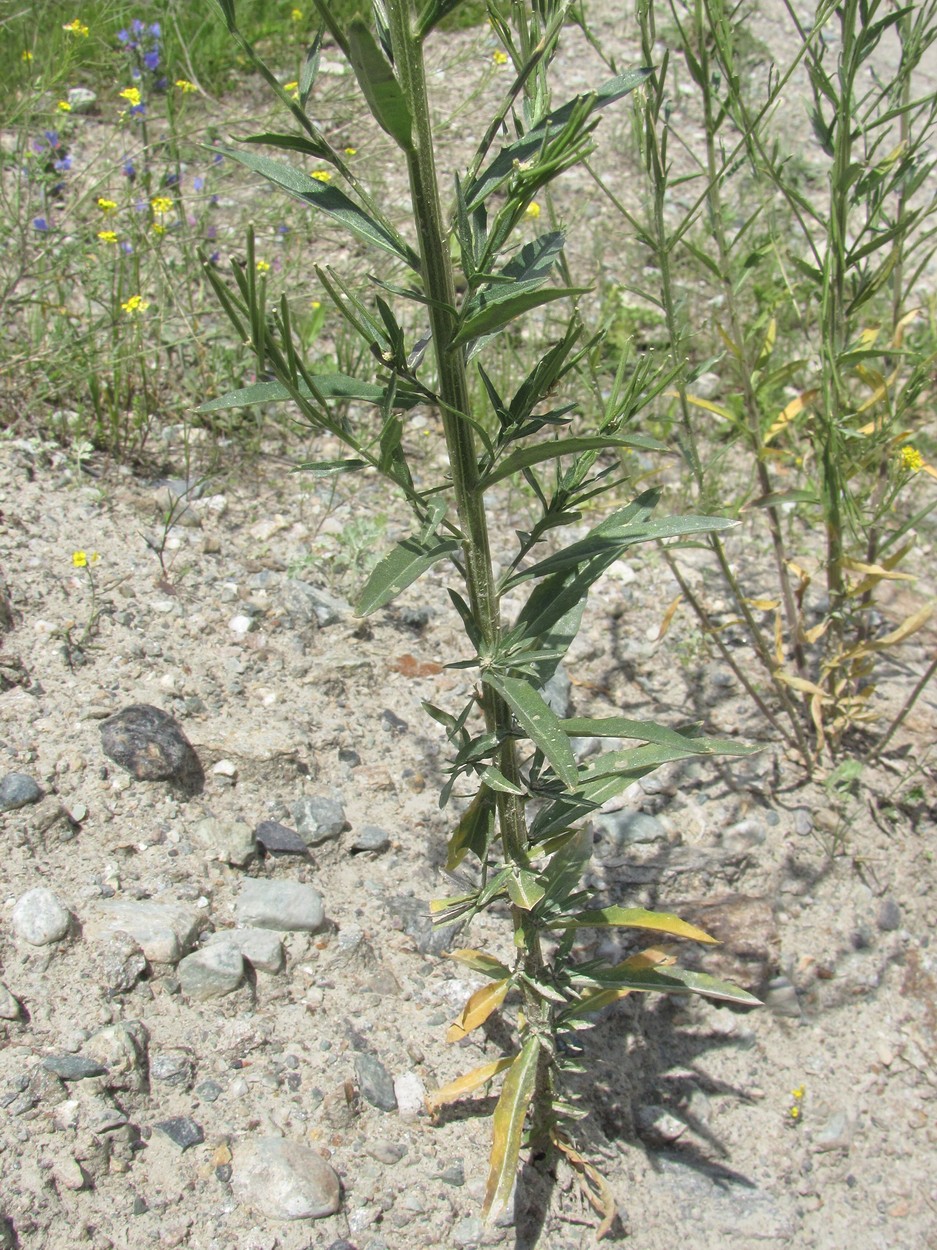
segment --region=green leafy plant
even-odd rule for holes
[[[466,655],[451,666],[476,673],[475,690],[460,709],[424,705],[453,747],[441,804],[456,796],[465,801],[447,845],[447,870],[474,871],[469,888],[432,904],[437,922],[450,925],[507,906],[515,956],[507,963],[482,950],[459,949],[451,955],[489,981],[470,997],[448,1037],[458,1041],[517,999],[514,1050],[430,1096],[433,1111],[501,1078],[484,1209],[494,1214],[509,1197],[525,1141],[536,1155],[561,1152],[581,1178],[608,1229],[614,1209],[601,1177],[575,1146],[576,1106],[565,1096],[564,1077],[575,1061],[563,1041],[599,1011],[632,992],[698,993],[738,1004],[755,1004],[753,996],[727,983],[679,967],[669,946],[654,945],[617,964],[583,958],[577,944],[583,931],[621,927],[661,939],[713,940],[676,916],[603,901],[583,887],[593,836],[581,823],[603,803],[664,762],[696,756],[746,754],[746,746],[618,717],[561,717],[542,694],[578,630],[591,586],[636,544],[670,542],[727,529],[732,522],[704,515],[661,516],[656,489],[617,505],[572,541],[562,533],[622,489],[620,450],[664,451],[663,445],[634,429],[637,417],[670,379],[651,365],[620,375],[595,423],[586,424],[576,400],[577,367],[593,348],[574,308],[509,395],[498,388],[484,366],[485,348],[520,319],[577,299],[583,288],[553,280],[563,273],[564,232],[531,230],[533,198],[592,153],[601,113],[648,80],[648,69],[631,70],[554,108],[547,74],[568,12],[566,3],[489,10],[515,73],[467,168],[455,176],[451,209],[443,211],[424,69],[424,44],[453,5],[450,0],[395,0],[375,8],[374,26],[359,18],[341,25],[327,0],[318,3],[324,30],[348,60],[369,108],[406,163],[413,207],[411,222],[393,222],[306,111],[316,83],[320,38],[308,51],[295,98],[282,88],[238,29],[234,0],[220,0],[228,28],[280,98],[293,128],[254,136],[251,143],[287,152],[289,161],[242,146],[228,155],[344,229],[386,261],[385,274],[361,292],[330,266],[317,269],[325,293],[375,361],[375,381],[313,370],[302,357],[287,297],[270,306],[249,233],[244,266],[234,266],[228,283],[211,265],[205,269],[240,339],[250,344],[267,379],[202,404],[202,413],[289,400],[307,424],[342,444],[342,455],[305,466],[318,476],[376,470],[396,488],[413,513],[413,533],[388,550],[369,575],[356,605],[363,615],[382,609],[431,567],[446,563],[455,579],[448,593],[465,627]],[[527,482],[538,512],[508,567],[496,576],[491,554],[489,515],[501,489],[515,478]],[[409,449],[407,416],[419,405],[438,413],[445,439],[447,471],[435,477]],[[571,739],[584,736],[627,741],[579,763]],[[294,162],[305,156],[328,168],[329,177],[310,176]],[[505,620],[501,602],[507,593],[523,603],[513,620]],[[471,403],[471,374],[480,381],[486,412]]]
[[[722,497],[719,470],[728,446],[747,459],[743,490],[727,505],[747,528],[765,524],[775,580],[771,593],[751,594],[723,534],[708,537],[723,590],[731,595],[735,618],[774,688],[769,699],[720,637],[702,596],[670,560],[684,597],[779,736],[796,749],[809,770],[824,755],[839,756],[850,733],[874,724],[878,660],[926,624],[933,607],[925,603],[884,629],[875,603],[885,582],[914,579],[900,567],[914,547],[915,530],[937,504],[915,489],[926,475],[937,476],[917,446],[933,386],[934,351],[926,336],[913,334],[924,300],[922,276],[934,253],[937,212],[932,154],[937,103],[917,86],[921,59],[937,40],[937,5],[898,8],[880,0],[821,3],[807,26],[788,7],[792,55],[780,65],[754,47],[738,11],[719,0],[688,0],[670,5],[671,46],[635,107],[635,131],[644,169],[644,207],[637,213],[614,201],[653,260],[661,291],[639,290],[664,316],[672,359],[683,370],[673,391],[678,442],[699,504]],[[681,108],[690,102],[705,142],[698,146],[674,116],[672,82],[681,73]],[[804,123],[813,126],[814,150],[791,134],[790,108],[805,80]],[[657,41],[656,5],[639,0],[637,14],[647,57]],[[817,530],[825,548],[817,561],[803,540]],[[715,310],[713,336],[701,326],[700,307]],[[704,393],[697,378],[715,368],[715,383]],[[890,726],[871,749],[880,752],[897,726]],[[679,298],[688,285],[699,291],[699,303]],[[690,207],[675,213],[675,196]]]

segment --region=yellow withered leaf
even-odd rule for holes
[[[828,700],[829,697],[825,691],[814,683],[779,669],[775,673],[775,677],[797,691],[817,697],[821,700]]]
[[[678,608],[683,599],[683,595],[679,593],[670,604],[666,610],[658,633],[656,641],[662,640],[668,632]]]
[[[540,1041],[534,1036],[528,1039],[513,1062],[505,1080],[493,1118],[493,1140],[486,1193],[482,1213],[485,1219],[494,1211],[500,1211],[508,1201],[515,1179],[524,1121],[535,1090]]]
[[[614,905],[599,909],[593,909],[547,921],[546,927],[560,929],[583,927],[627,927],[664,933],[673,936],[688,938],[705,944],[717,944],[717,940],[701,929],[672,914],[652,911],[640,908],[624,908]]]
[[[576,1150],[563,1134],[554,1129],[551,1135],[554,1144],[563,1154],[577,1173],[583,1193],[598,1215],[602,1217],[601,1222],[595,1231],[595,1238],[598,1242],[610,1231],[616,1215],[616,1205],[610,1189],[602,1175],[580,1152]]]
[[[477,949],[459,948],[446,953],[448,958],[455,960],[484,975],[494,978],[505,978],[510,976],[510,970],[499,960],[483,951]]]
[[[737,421],[736,415],[726,408],[712,402],[704,398],[687,394],[686,397],[687,402],[694,406],[714,414],[725,420],[734,423]]]
[[[459,1041],[484,1022],[503,1002],[510,987],[510,977],[482,987],[473,993],[466,1003],[458,1020],[453,1023],[447,1032],[446,1039],[450,1043]]]
[[[763,440],[763,445],[766,446],[808,407],[812,404],[818,393],[818,389],[809,389],[802,392],[787,404],[767,432]]]
[[[879,579],[896,580],[915,580],[914,575],[897,571],[884,564],[871,564],[847,557],[845,557],[840,561],[842,566],[850,571],[859,573]]]
[[[460,1099],[480,1088],[513,1064],[514,1056],[508,1056],[481,1066],[461,1076],[443,1087],[428,1094],[424,1100],[427,1111],[431,1116],[442,1106]]]
[[[925,625],[932,615],[934,610],[934,605],[930,604],[920,609],[909,617],[891,633],[872,641],[869,645],[878,650],[897,645],[902,642]]]

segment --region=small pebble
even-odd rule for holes
[[[203,1143],[205,1139],[202,1127],[189,1117],[185,1116],[179,1116],[155,1123],[154,1128],[163,1134],[176,1144],[182,1152],[195,1145]]]
[[[0,1019],[13,1020],[18,1019],[21,1013],[21,1008],[19,1002],[4,984],[0,981]]]
[[[62,939],[68,934],[71,923],[71,915],[52,890],[44,887],[36,887],[23,894],[13,909],[12,922],[14,930],[18,937],[32,945],[43,946]]]
[[[194,1093],[203,1101],[209,1103],[214,1103],[221,1095],[223,1091],[221,1086],[214,1080],[209,1079],[202,1082],[194,1088]]]
[[[393,1080],[382,1063],[374,1055],[360,1053],[355,1056],[355,1071],[362,1097],[373,1106],[385,1112],[397,1110],[397,1102]]]
[[[41,1065],[45,1070],[54,1074],[64,1081],[77,1081],[87,1078],[105,1075],[109,1069],[103,1065],[93,1060],[79,1055],[63,1054],[47,1056],[41,1061]]]
[[[882,902],[877,915],[877,925],[880,931],[887,932],[897,931],[901,922],[901,910],[898,904],[892,899],[887,899]]]
[[[244,975],[244,960],[240,950],[228,943],[216,943],[205,947],[185,957],[178,966],[179,979],[183,994],[197,1001],[205,1001],[231,993],[240,986]]]
[[[346,816],[342,803],[336,799],[325,796],[305,796],[290,804],[290,813],[295,823],[297,831],[307,847],[317,846],[339,837],[346,826]]]
[[[387,850],[390,845],[390,838],[386,831],[376,825],[363,825],[351,843],[350,850],[352,854],[367,853],[377,854]]]
[[[18,809],[31,804],[37,803],[42,797],[43,792],[35,780],[28,775],[14,772],[6,774],[0,781],[0,811],[9,811]]]
[[[308,844],[296,831],[276,821],[268,820],[260,823],[254,831],[254,837],[258,844],[268,853],[283,854],[308,855]]]

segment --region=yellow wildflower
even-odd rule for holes
[[[332,175],[330,171],[320,169],[312,172],[311,177],[313,179],[323,183],[327,183],[331,181]]]
[[[121,304],[121,309],[129,316],[133,316],[138,313],[144,313],[149,306],[149,302],[140,295],[136,294],[131,296]]]
[[[508,64],[508,55],[503,51],[499,49],[494,52],[492,58],[493,62],[498,66],[502,66]]]
[[[34,57],[33,52],[27,49],[21,53],[21,60],[25,63],[29,63],[33,61]]]
[[[164,196],[156,196],[151,201],[151,206],[154,213],[158,215],[165,215],[172,211],[174,206],[173,201],[170,197]]]
[[[166,227],[159,223],[154,223],[151,228],[153,234],[160,237],[166,233]]]
[[[72,105],[66,100],[58,100],[56,107],[59,112],[68,113],[72,111]]]
[[[175,86],[184,94],[194,93],[197,89],[195,85],[190,81],[183,78],[175,80]]]
[[[264,274],[270,270],[270,262],[260,259],[255,262],[255,267],[258,273]]]
[[[321,308],[321,302],[318,300],[312,300],[310,305],[313,310],[317,310]]]
[[[112,230],[102,230],[97,233],[97,238],[102,242],[110,244],[116,244],[118,241],[118,236],[116,232]]]
[[[344,154],[348,156],[353,156],[357,154],[357,148],[349,146],[344,148]]]
[[[116,202],[104,197],[99,197],[97,201],[97,205],[100,211],[105,214],[109,214],[115,211],[118,207]]]
[[[75,568],[82,568],[87,567],[88,563],[87,553],[83,550],[74,550],[72,557],[72,563]]]
[[[88,37],[89,33],[89,29],[87,25],[83,23],[77,18],[68,23],[63,25],[62,30],[79,37]]]
[[[284,84],[284,90],[288,92],[293,92],[297,91],[298,87],[298,81],[292,80]]]
[[[299,22],[303,20],[304,15],[302,10],[294,7],[291,11],[290,17],[293,22]]]
[[[915,448],[909,445],[904,445],[900,451],[900,459],[902,468],[912,473],[919,472],[924,465],[924,459],[920,452]]]
[[[532,201],[527,207],[524,215],[531,219],[535,220],[540,217],[541,211],[540,206],[536,201]]]
[[[137,107],[141,104],[142,98],[139,88],[132,86],[119,92],[119,98],[125,100],[133,107]]]

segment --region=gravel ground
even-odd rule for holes
[[[466,673],[442,667],[465,650],[441,580],[433,574],[365,623],[350,610],[361,567],[405,522],[376,481],[360,478],[353,494],[299,486],[273,442],[257,460],[192,489],[168,531],[161,520],[189,462],[168,430],[159,473],[75,459],[22,433],[1,444],[0,561],[10,611],[0,612],[0,847],[0,1247],[232,1250],[385,1250],[492,1245],[568,1250],[592,1244],[595,1218],[568,1171],[522,1174],[510,1211],[489,1228],[479,1218],[487,1167],[490,1099],[451,1109],[433,1124],[423,1110],[423,1094],[503,1052],[506,1033],[497,1023],[450,1048],[444,1032],[477,982],[442,956],[454,937],[431,929],[426,904],[453,886],[442,869],[449,813],[436,806],[446,747],[420,700],[456,707],[468,689]],[[666,769],[635,786],[597,820],[593,884],[612,899],[676,910],[713,930],[724,944],[700,963],[759,992],[767,1007],[747,1013],[700,1001],[623,1001],[585,1037],[582,1144],[607,1177],[620,1211],[607,1243],[651,1249],[767,1246],[867,1250],[937,1247],[934,1104],[937,1045],[934,831],[937,694],[922,696],[881,766],[866,769],[855,793],[812,782],[769,741],[751,758]],[[587,625],[568,658],[569,706],[576,714],[703,721],[707,731],[758,742],[765,729],[687,616],[678,615],[662,645],[655,640],[676,585],[654,552],[617,564],[593,591]],[[887,661],[883,712],[898,708],[934,653],[932,626]],[[918,585],[883,604],[895,621],[936,590],[927,548]],[[491,916],[471,931],[471,944],[506,953],[503,921]],[[734,555],[754,586],[764,553],[751,541]],[[524,501],[504,496],[494,529],[509,536]],[[573,90],[590,71],[578,52],[557,63]],[[432,420],[417,417],[407,434],[432,458]],[[214,465],[209,445],[195,442],[190,474]],[[707,570],[687,551],[684,572],[701,585]]]

